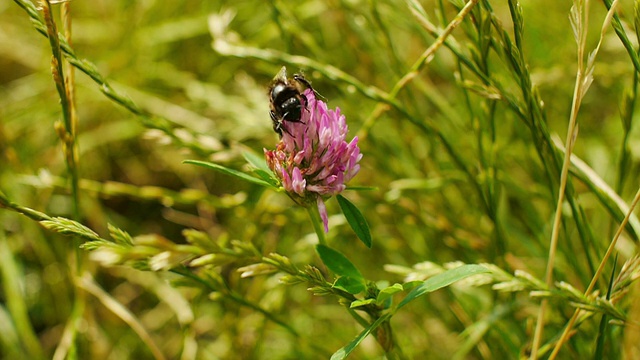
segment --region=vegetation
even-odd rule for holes
[[[640,69],[640,1],[491,1],[487,0],[242,2],[208,1],[16,1],[0,4],[0,291],[0,357],[8,359],[262,359],[387,358],[391,359],[640,358],[639,242],[640,222],[633,211],[640,197],[640,137],[636,102]],[[282,66],[303,73],[331,109],[339,108],[349,127],[348,141],[357,135],[362,167],[341,194],[325,200],[330,228],[325,234],[316,206],[303,207],[290,199],[264,160],[264,150],[273,150],[280,138],[272,129],[267,88]]]

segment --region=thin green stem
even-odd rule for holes
[[[608,320],[609,320],[607,314],[603,314],[600,321],[598,334],[596,338],[596,348],[594,352],[594,359],[604,359],[604,348],[607,335],[606,332]],[[611,299],[611,295],[615,279],[616,266],[618,259],[618,255],[617,253],[613,263],[613,267],[609,281],[606,299],[609,300]]]
[[[318,211],[317,207],[313,206],[307,206],[306,208],[315,231],[318,237],[319,244],[327,246],[325,234],[323,224]]]
[[[603,41],[605,30],[615,12],[616,0],[607,15],[602,28],[599,42],[586,63],[585,61],[589,0],[584,0],[584,2],[578,1],[572,9],[572,23],[576,37],[578,67],[576,75],[576,80],[567,134],[564,159],[560,179],[560,186],[551,236],[545,280],[548,287],[553,286],[553,272],[559,233],[560,223],[562,216],[562,206],[568,181],[569,166],[571,162],[570,158],[577,135],[577,115],[584,97],[591,83],[595,57],[598,52]],[[544,325],[544,316],[546,309],[547,301],[543,300],[539,310],[532,347],[531,359],[536,359]],[[608,257],[613,249],[610,247],[587,292],[591,293]],[[549,358],[553,359],[557,354],[567,331],[565,332]],[[573,319],[567,329],[571,328],[574,320]],[[620,233],[626,224],[619,228]],[[624,218],[628,221],[630,215]],[[577,310],[573,316],[577,317]],[[612,243],[617,242],[617,238]]]
[[[370,325],[367,320],[358,314],[354,309],[350,308],[349,304],[345,304],[345,308],[348,312],[363,328],[367,328]]]
[[[63,58],[60,42],[60,37],[52,14],[49,0],[41,0],[40,5],[47,31],[47,36],[51,45],[52,57],[52,74],[59,95],[63,118],[63,123],[56,122],[55,127],[62,142],[65,159],[70,180],[70,191],[73,207],[73,220],[80,220],[79,195],[78,154],[76,139],[77,121],[74,100],[74,76],[73,67]],[[76,286],[75,291],[73,311],[72,311],[65,327],[63,338],[56,350],[55,359],[64,359],[74,347],[77,330],[84,311],[86,298],[83,289]],[[82,240],[74,236],[72,254],[74,266],[72,266],[72,276],[77,277],[83,270],[83,263],[80,247]],[[71,38],[71,27],[70,4],[65,2],[62,6],[62,16],[65,42],[69,45]]]
[[[623,130],[624,132],[622,141],[620,145],[620,157],[618,163],[618,177],[615,190],[618,194],[622,194],[627,177],[629,174],[631,156],[629,142],[631,133],[632,121],[634,117],[635,104],[637,99],[638,83],[639,79],[637,70],[633,76],[632,83],[629,91],[623,100],[623,104],[621,104],[621,115],[623,123]]]
[[[387,319],[375,333],[375,338],[384,350],[388,359],[404,359],[402,352],[395,341],[389,321]],[[324,228],[317,207],[313,206],[308,206],[306,208],[321,245],[327,246],[327,242],[325,237]],[[351,309],[347,307],[349,314],[359,323],[365,328],[369,326],[364,319]],[[380,316],[377,311],[366,310],[369,315],[372,319],[372,321],[376,321]],[[342,296],[351,301],[353,301],[353,296],[347,296]]]
[[[73,213],[75,221],[79,219],[78,181],[78,174],[76,140],[75,128],[77,127],[75,123],[75,114],[73,102],[72,78],[66,78],[64,69],[65,64],[61,48],[60,40],[56,24],[52,16],[50,4],[48,0],[42,0],[40,4],[52,53],[52,65],[51,67],[54,81],[59,95],[63,118],[63,125],[57,124],[55,126],[63,144],[63,148],[68,171],[71,182],[71,194],[73,201]],[[69,14],[63,10],[63,14]]]
[[[37,211],[20,205],[11,201],[11,200],[6,197],[2,191],[0,191],[0,208],[3,208],[15,211],[28,217],[35,221],[39,221],[52,220],[52,218],[46,214]]]
[[[586,89],[583,88],[585,81],[585,72],[583,59],[585,49],[586,29],[582,30],[582,21],[586,22],[586,13],[583,18],[579,15],[576,16],[578,29],[574,30],[580,34],[578,45],[578,67],[576,79],[569,123],[565,145],[566,150],[560,176],[560,187],[558,191],[558,195],[549,248],[549,251],[545,276],[545,282],[550,289],[553,284],[553,272],[562,216],[562,207],[564,200],[567,185],[571,153],[574,145],[577,134],[576,128],[577,124],[577,114],[581,104],[582,97]],[[547,301],[545,298],[541,303],[538,313],[530,358],[533,360],[537,359],[538,348],[542,337],[542,333],[544,326],[544,317],[547,305]]]
[[[63,80],[66,86],[66,92],[68,104],[69,120],[65,125],[69,140],[66,149],[68,161],[70,165],[71,187],[71,191],[74,207],[74,220],[80,220],[79,187],[79,169],[78,162],[79,162],[77,137],[78,122],[75,99],[75,69],[68,61],[64,61],[64,70],[67,76],[63,76]],[[61,4],[61,15],[63,23],[64,37],[67,43],[71,44],[72,30],[71,2],[65,2]],[[77,252],[78,265],[82,265],[79,258],[79,252]],[[60,61],[64,60],[59,53]],[[78,269],[79,274],[82,269]]]

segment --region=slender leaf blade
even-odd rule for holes
[[[473,275],[489,272],[488,269],[480,265],[472,264],[468,264],[457,268],[451,269],[430,278],[425,281],[420,285],[412,290],[398,305],[397,309],[401,308],[410,302],[421,296],[434,291],[450,285],[456,282]]]
[[[372,240],[369,227],[367,223],[365,218],[356,206],[344,197],[338,194],[336,197],[344,215],[347,221],[358,237],[369,249],[372,245]]]
[[[237,177],[252,183],[267,187],[275,187],[268,182],[249,175],[245,173],[229,168],[213,163],[203,161],[193,160],[186,160],[182,163],[192,164],[212,169],[225,174]]]
[[[262,179],[269,183],[274,187],[278,187],[279,183],[278,179],[275,178],[271,172],[266,172],[260,169],[253,169],[253,172]]]
[[[348,344],[337,351],[331,356],[330,360],[341,360],[346,358],[364,339],[384,322],[388,320],[392,315],[388,313],[379,318],[368,327],[363,330],[355,339]]]
[[[245,160],[255,168],[262,171],[270,173],[271,172],[265,160],[264,156],[261,157],[253,152],[247,151],[243,151],[242,154]]]

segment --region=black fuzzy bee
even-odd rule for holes
[[[268,93],[270,98],[270,114],[274,131],[282,137],[282,130],[291,135],[284,125],[284,121],[295,122],[301,122],[303,110],[307,110],[307,98],[303,93],[306,88],[313,90],[309,81],[304,78],[301,74],[294,74],[292,79],[287,77],[286,68],[284,66],[274,78],[269,87]]]

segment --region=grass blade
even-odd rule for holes
[[[254,177],[242,172],[229,168],[213,163],[201,161],[193,160],[185,160],[184,163],[196,165],[204,167],[215,170],[222,173],[240,178],[249,182],[263,186],[268,187],[274,188],[273,185],[263,180]]]
[[[456,282],[473,275],[489,272],[490,271],[481,265],[469,264],[457,268],[451,269],[430,278],[425,281],[419,286],[413,289],[399,304],[397,308],[398,309],[402,308],[410,302],[426,294],[450,285]]]

